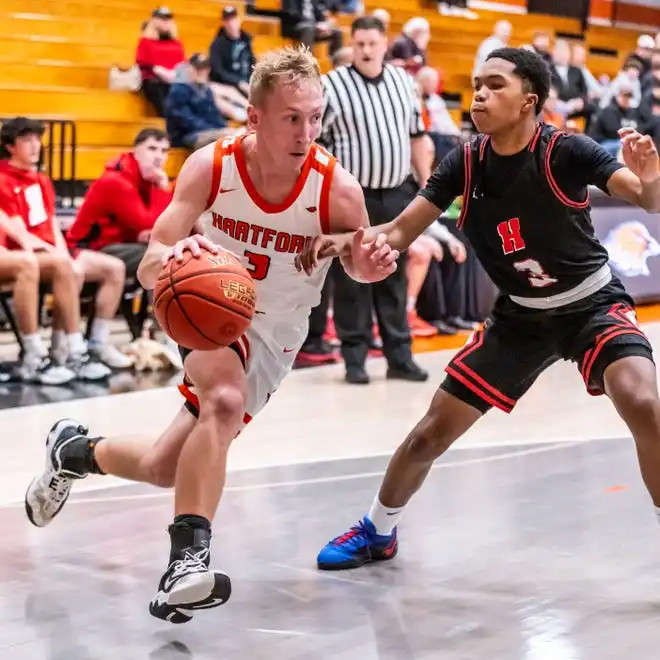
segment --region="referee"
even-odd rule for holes
[[[384,24],[373,16],[362,16],[352,23],[353,64],[331,70],[323,79],[326,96],[326,103],[320,140],[345,168],[355,176],[362,186],[371,225],[383,224],[397,216],[415,196],[417,187],[411,175],[411,164],[422,187],[432,172],[433,144],[424,131],[420,103],[412,79],[405,70],[384,63],[388,43]],[[346,367],[346,382],[366,385],[369,381],[365,363],[372,337],[372,301],[376,312],[385,356],[388,362],[387,377],[424,382],[429,376],[412,360],[410,331],[407,320],[407,287],[405,258],[402,254],[395,273],[381,282],[370,285],[354,282],[341,268],[335,269],[334,318]]]

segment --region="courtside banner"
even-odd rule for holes
[[[592,219],[597,237],[607,249],[610,257],[610,266],[615,274],[619,277],[630,294],[638,302],[660,302],[660,214],[649,214],[641,209],[610,197],[597,190],[591,190],[592,206]]]

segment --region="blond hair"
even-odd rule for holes
[[[321,84],[321,75],[318,62],[309,49],[304,46],[287,47],[267,52],[257,62],[250,78],[249,87],[249,100],[251,104],[257,106],[263,103],[265,99],[275,88],[278,83],[285,85],[296,85],[303,81],[315,81]]]

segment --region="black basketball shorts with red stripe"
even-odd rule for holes
[[[653,350],[647,338],[637,325],[633,301],[617,279],[613,278],[610,283],[589,297],[566,306],[549,310],[535,310],[518,305],[507,296],[499,296],[489,320],[454,357],[446,369],[448,374],[441,388],[484,413],[494,406],[509,413],[543,371],[561,359],[576,363],[589,393],[596,396],[604,393],[603,373],[611,363],[628,356],[641,356],[653,361]]]

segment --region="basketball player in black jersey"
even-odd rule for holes
[[[366,231],[366,240],[387,241],[392,249],[405,250],[459,194],[464,196],[463,209],[458,224],[501,293],[484,330],[478,331],[448,365],[446,375],[427,412],[393,456],[380,491],[367,515],[345,534],[328,543],[318,555],[318,567],[325,570],[354,568],[367,562],[392,558],[397,552],[396,525],[406,504],[423,482],[432,464],[492,406],[509,413],[546,367],[561,359],[574,361],[590,394],[607,394],[635,439],[643,478],[660,515],[660,408],[651,346],[636,322],[633,302],[608,266],[608,252],[596,239],[590,217],[588,184],[650,211],[660,211],[660,162],[652,140],[630,130],[621,132],[625,167],[587,137],[564,134],[536,120],[550,90],[550,73],[541,58],[527,50],[506,48],[493,51],[476,76],[471,113],[480,134],[445,158],[417,198],[391,223]],[[309,273],[320,257],[350,253],[352,236],[319,237],[298,260],[298,266]]]

